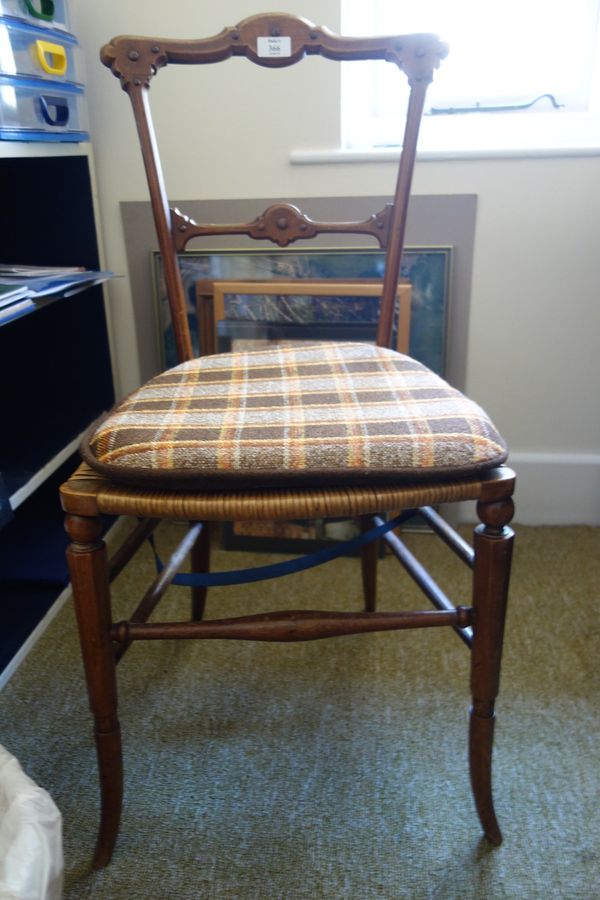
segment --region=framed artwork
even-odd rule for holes
[[[368,317],[359,309],[365,297],[378,302],[381,291],[381,280],[353,279],[300,279],[239,280],[203,279],[197,282],[196,303],[200,354],[208,354],[230,349],[232,340],[224,347],[223,337],[233,338],[235,348],[243,340],[242,349],[252,349],[247,341],[253,339],[253,347],[264,347],[275,341],[315,341],[328,340],[373,342],[376,338],[376,322],[365,321]],[[228,298],[234,301],[263,306],[275,300],[275,311],[286,302],[292,311],[296,300],[313,311],[306,321],[282,321],[270,315],[267,309],[251,310],[256,314],[260,311],[264,319],[251,318],[248,314],[232,319],[226,308]],[[403,279],[396,289],[396,307],[392,335],[392,347],[404,354],[409,353],[410,320],[412,287]],[[323,310],[346,310],[345,319],[323,315]],[[369,312],[373,305],[372,301],[367,308]]]
[[[186,251],[180,255],[181,271],[188,298],[189,318],[194,346],[198,350],[198,332],[195,301],[195,284],[199,279],[250,280],[291,279],[340,279],[383,278],[384,254],[376,249],[341,248],[337,249],[285,250],[218,250]],[[404,255],[400,276],[411,284],[410,354],[440,375],[444,374],[452,247],[408,247]],[[331,326],[354,325],[358,327],[375,326],[378,318],[378,299],[374,297],[283,297],[230,294],[225,299],[226,321],[265,323],[284,326]],[[167,368],[177,363],[160,255],[154,251],[152,258],[158,340],[163,367]]]
[[[374,340],[380,300],[375,296],[317,296],[227,293],[224,299],[225,320],[219,326],[219,350],[237,349],[251,341],[257,346],[276,340]],[[381,250],[328,249],[324,250],[190,251],[180,254],[180,264],[188,301],[188,315],[195,351],[199,350],[198,319],[196,313],[196,282],[203,279],[264,281],[280,279],[341,280],[382,278],[384,259]],[[448,313],[451,247],[411,247],[405,252],[400,276],[411,284],[409,353],[440,375],[444,375],[446,326]],[[311,552],[328,544],[353,537],[358,533],[358,523],[351,520],[304,520],[285,522],[235,522],[222,525],[222,541],[224,549],[292,553]],[[153,253],[153,270],[159,341],[164,368],[177,364],[174,341],[159,253]]]

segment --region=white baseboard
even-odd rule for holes
[[[517,486],[515,496],[515,522],[527,525],[600,525],[600,454],[513,452],[507,463],[517,474]],[[475,520],[472,505],[463,504],[460,515],[461,521],[470,522]]]

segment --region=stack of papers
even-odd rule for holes
[[[14,287],[1,281],[0,282],[0,308],[7,305],[15,302],[27,296],[27,287],[19,286]]]
[[[70,296],[89,287],[114,277],[114,273],[96,270],[89,270],[73,267],[47,267],[0,264],[0,325],[4,323],[32,311],[44,301]]]

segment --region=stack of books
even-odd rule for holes
[[[89,287],[115,277],[113,272],[90,270],[74,267],[48,267],[0,264],[0,326],[22,316],[53,300],[70,296]]]

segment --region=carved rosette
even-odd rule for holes
[[[259,239],[264,238],[269,239],[280,246],[284,247],[301,238],[313,238],[318,232],[317,226],[296,207],[290,204],[274,204],[250,224],[248,233],[250,237]]]

